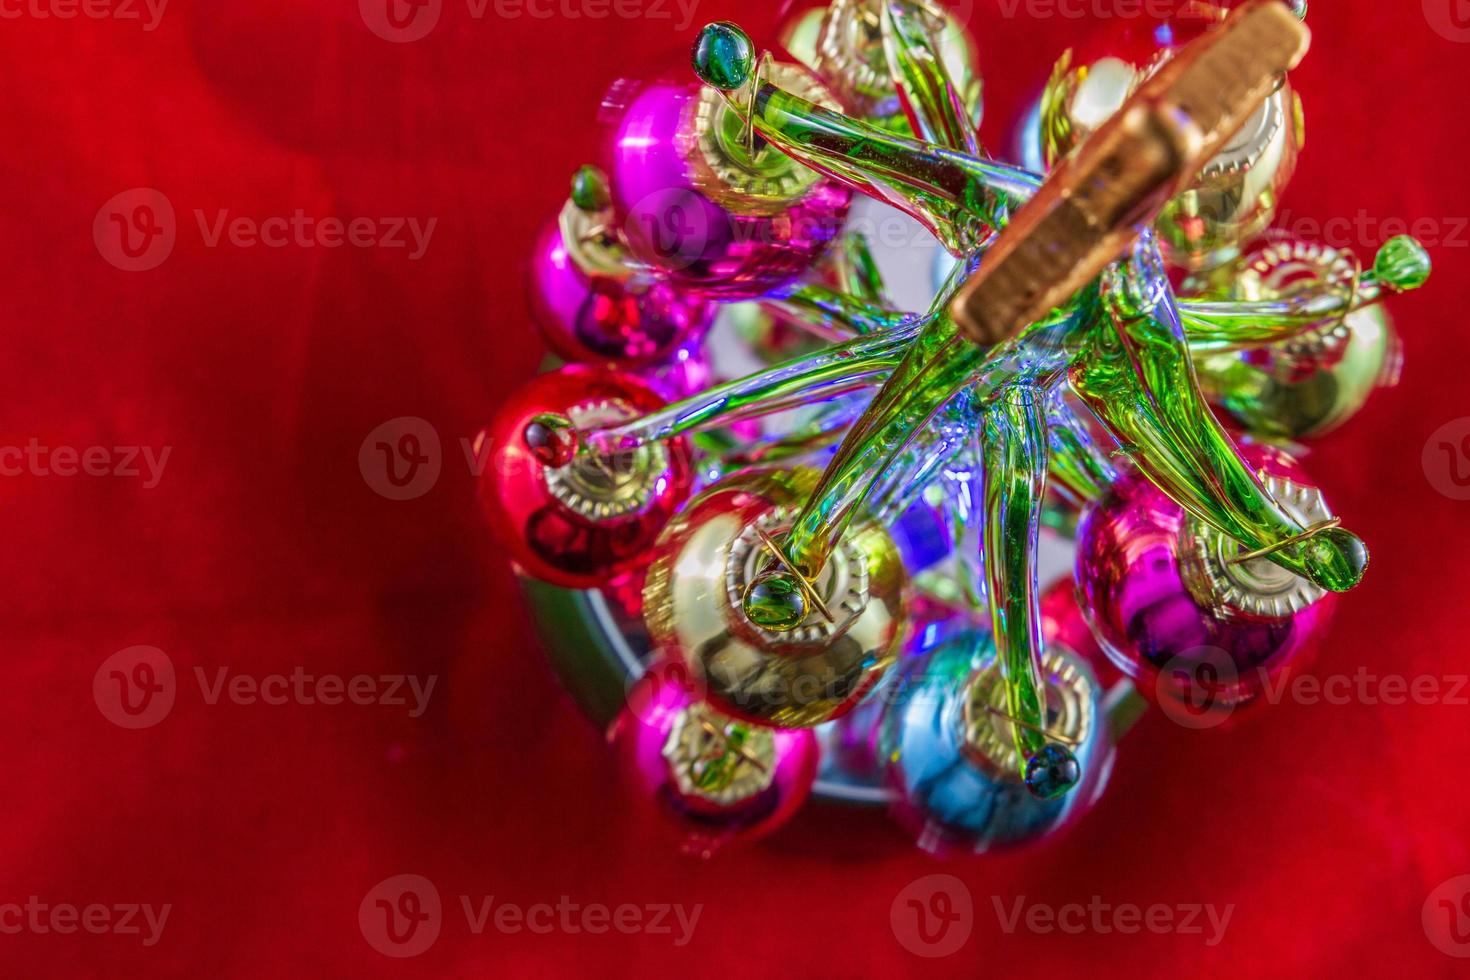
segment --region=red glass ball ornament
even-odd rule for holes
[[[511,397],[479,439],[489,447],[486,468],[481,477],[481,495],[493,530],[520,570],[537,579],[568,588],[592,588],[644,565],[661,530],[690,493],[693,473],[690,448],[684,439],[673,439],[600,459],[585,452],[559,468],[545,465],[544,415],[564,416],[582,431],[618,423],[663,407],[664,401],[642,381],[611,369],[571,365],[532,379]]]

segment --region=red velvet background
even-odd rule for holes
[[[570,170],[594,152],[596,103],[609,80],[678,54],[704,20],[738,18],[758,40],[773,38],[775,10],[704,0],[683,32],[668,19],[473,18],[454,0],[427,39],[395,45],[369,33],[353,0],[173,0],[153,32],[136,21],[22,15],[1,22],[0,290],[9,321],[1,342],[0,445],[172,447],[162,480],[25,474],[0,479],[0,572],[8,593],[0,730],[4,751],[0,902],[172,904],[159,944],[119,935],[0,934],[0,974],[8,976],[402,976],[710,974],[727,975],[1451,976],[1466,970],[1427,941],[1420,908],[1439,882],[1470,872],[1470,707],[1283,704],[1227,731],[1187,732],[1154,712],[1125,741],[1108,796],[1075,831],[1037,851],[939,864],[919,854],[881,814],[812,806],[774,839],[703,865],[676,857],[626,803],[599,738],[556,686],[531,640],[508,568],[484,532],[459,446],[542,356],[522,303],[522,264],[535,232],[561,202]],[[1386,219],[1432,219],[1443,242],[1430,286],[1393,304],[1407,347],[1403,383],[1317,447],[1307,465],[1375,555],[1366,583],[1345,601],[1316,674],[1463,675],[1470,506],[1435,492],[1420,461],[1431,432],[1470,411],[1465,381],[1467,273],[1464,89],[1470,46],[1441,36],[1452,2],[1338,2],[1313,8],[1314,50],[1296,76],[1307,105],[1308,145],[1286,205],[1296,218],[1368,217],[1350,242],[1370,256]],[[693,941],[679,949],[668,936],[471,934],[458,907],[461,893],[509,902],[704,903]],[[193,669],[263,676],[301,666],[316,674],[435,673],[439,683],[421,719],[393,707],[206,703]],[[989,91],[986,138],[999,147],[1061,48],[1087,21],[1006,15],[1000,0],[976,0],[972,17]],[[1004,934],[992,903],[1233,903],[1225,941],[1208,949],[1197,935]],[[193,215],[288,216],[439,218],[422,260],[386,248],[208,247]],[[925,961],[904,950],[889,927],[889,905],[910,880],[939,870],[962,877],[975,899],[975,932],[955,956]],[[364,942],[357,907],[373,884],[404,871],[433,879],[447,907],[440,940],[417,959],[388,960]],[[112,725],[93,702],[92,677],[109,654],[137,643],[161,647],[178,668],[178,703],[160,725],[132,732]],[[443,472],[432,492],[402,503],[374,494],[358,471],[358,447],[373,427],[400,415],[429,419],[444,441]],[[178,212],[176,249],[151,272],[119,270],[93,244],[93,218],[112,196],[136,186],[161,190]]]

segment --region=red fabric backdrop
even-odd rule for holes
[[[64,476],[66,454],[27,462],[0,482],[0,576],[9,592],[0,721],[4,758],[0,903],[171,905],[161,939],[23,927],[0,907],[0,973],[9,976],[462,976],[525,973],[609,977],[696,968],[714,975],[1373,975],[1463,975],[1465,965],[1431,946],[1420,912],[1436,885],[1468,872],[1470,706],[1283,704],[1230,731],[1188,732],[1153,713],[1124,742],[1110,792],[1084,824],[1042,850],[939,864],[918,853],[881,814],[812,806],[774,839],[704,865],[676,857],[627,804],[600,739],[559,690],[534,646],[507,567],[483,529],[458,439],[470,435],[542,356],[522,302],[522,264],[535,232],[561,202],[570,169],[594,153],[597,100],[611,78],[676,58],[703,21],[738,17],[757,39],[772,39],[776,11],[705,0],[682,32],[674,2],[620,3],[637,18],[502,17],[450,0],[427,38],[398,45],[372,34],[354,0],[173,0],[158,20],[138,1],[7,0],[3,7],[0,283],[9,322],[1,341],[0,447],[107,448],[93,468],[127,469],[114,447],[171,448],[162,478]],[[1346,238],[1368,256],[1397,220],[1431,220],[1437,273],[1426,290],[1393,303],[1407,347],[1403,382],[1316,449],[1308,465],[1375,554],[1367,582],[1344,602],[1318,674],[1463,675],[1470,505],[1437,493],[1420,460],[1432,432],[1470,413],[1463,309],[1470,298],[1463,88],[1470,52],[1452,0],[1394,4],[1343,0],[1313,8],[1314,50],[1296,76],[1307,106],[1308,147],[1285,206],[1298,219],[1365,218]],[[1090,21],[1028,15],[1053,7],[976,0],[972,16],[988,87],[987,142],[1000,147],[1062,46]],[[471,932],[459,895],[518,903],[703,903],[694,937]],[[1233,904],[1226,937],[1004,932],[993,904]],[[298,665],[315,675],[437,674],[429,707],[208,702],[194,676],[289,674]],[[423,256],[392,248],[209,245],[219,213],[258,220],[311,216],[438,219]],[[413,960],[380,956],[359,929],[358,906],[379,881],[403,872],[432,879],[446,908],[438,942]],[[443,441],[443,471],[431,492],[405,502],[375,494],[359,473],[358,448],[375,425],[402,415],[428,419]],[[911,880],[939,871],[958,875],[974,898],[974,932],[952,957],[914,957],[889,928],[890,905]],[[156,726],[125,731],[99,710],[92,684],[104,659],[137,643],[163,649],[177,672],[177,703]],[[177,214],[175,248],[155,269],[135,272],[93,223],[113,196],[141,186],[162,192]]]

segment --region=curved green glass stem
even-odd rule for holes
[[[1342,528],[1325,529],[1309,535],[1267,493],[1208,408],[1199,387],[1175,304],[1152,235],[1144,234],[1130,257],[1107,274],[1099,326],[1086,332],[1070,371],[1070,384],[1145,475],[1188,512],[1253,551],[1272,548],[1269,560],[1332,591],[1345,591],[1358,583],[1367,559],[1361,541]]]
[[[880,23],[884,52],[902,106],[914,133],[924,141],[975,156],[981,155],[976,129],[960,89],[951,78],[938,48],[939,32],[944,26],[934,24],[935,15],[922,4],[901,0],[890,0],[881,4]]]
[[[815,334],[829,340],[846,340],[853,337],[891,330],[915,319],[915,315],[898,311],[816,284],[798,284],[762,300],[762,305]]]
[[[1045,704],[1040,670],[1042,647],[1036,565],[1034,559],[1039,541],[1040,517],[1047,473],[1047,437],[1043,397],[1027,386],[1007,387],[982,413],[984,525],[983,556],[994,640],[1005,689],[1007,714],[1021,724],[1012,724],[1016,749],[1022,759],[1029,759],[1046,744]]]
[[[1432,270],[1429,256],[1417,240],[1407,235],[1391,238],[1380,247],[1369,270],[1355,270],[1356,283],[1318,281],[1275,299],[1256,301],[1217,301],[1197,299],[1178,300],[1179,315],[1188,335],[1191,349],[1201,353],[1232,351],[1280,341],[1313,330],[1332,327],[1352,313],[1384,299],[1388,295],[1417,289],[1426,282]],[[1335,260],[1341,256],[1334,251],[1329,253]]]
[[[1037,385],[1048,383],[1064,369],[1068,355],[1067,340],[1079,321],[1072,310],[1066,308],[995,348],[980,348],[961,336],[947,314],[930,317],[904,357],[847,435],[797,517],[783,544],[787,558],[809,576],[820,572],[858,509],[864,505],[881,476],[913,439],[915,431],[925,425],[966,383],[974,386],[971,397],[980,405],[1008,383],[1027,382]]]
[[[930,320],[862,416],[853,425],[806,502],[784,542],[786,556],[809,576],[818,574],[881,475],[908,446],[917,433],[970,378],[983,362],[985,353],[957,335],[952,323],[943,319]]]
[[[1065,498],[1075,506],[1097,499],[1117,480],[1117,473],[1104,452],[1097,446],[1093,436],[1063,401],[1058,388],[1048,398],[1047,429],[1049,440],[1049,477]]]
[[[1339,288],[1317,288],[1277,300],[1245,301],[1222,301],[1183,299],[1177,301],[1180,320],[1186,332],[1190,349],[1198,353],[1223,352],[1278,342],[1319,328],[1331,326],[1350,313],[1378,302],[1389,292],[1370,271],[1363,274],[1355,297]]]
[[[730,430],[721,428],[705,429],[693,435],[694,442],[707,454],[705,478],[712,481],[736,470],[757,465],[770,465],[811,455],[840,441],[847,429],[867,406],[860,394],[856,397],[829,399],[812,414],[793,426],[783,428],[780,433],[748,438],[735,436]]]
[[[861,232],[853,231],[843,237],[840,250],[836,256],[839,278],[842,284],[843,291],[857,300],[874,307],[887,308],[886,291],[883,279],[865,236]]]
[[[627,451],[649,442],[796,407],[855,390],[879,385],[894,367],[900,363],[919,328],[917,322],[910,322],[888,331],[827,348],[719,386],[621,424],[583,433],[581,452],[612,454]]]
[[[762,80],[753,100],[753,127],[757,134],[796,160],[912,215],[928,227],[954,254],[965,254],[981,244],[1005,219],[1011,207],[1033,194],[1040,181],[1030,172],[895,134],[821,107]],[[732,111],[745,116],[744,92],[736,92],[731,99]]]

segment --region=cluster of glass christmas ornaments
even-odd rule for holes
[[[973,39],[949,11],[924,0],[838,0],[795,15],[766,52],[731,23],[708,24],[693,43],[692,70],[613,85],[603,107],[604,157],[574,171],[569,198],[534,247],[528,283],[533,317],[556,365],[515,392],[480,437],[490,445],[482,496],[495,533],[520,575],[541,637],[561,680],[608,735],[627,777],[693,854],[769,833],[815,796],[887,807],[927,851],[979,851],[1039,840],[1084,813],[1105,790],[1118,739],[1148,703],[1203,720],[1239,710],[1303,661],[1326,631],[1335,601],[1364,577],[1369,552],[1300,463],[1303,441],[1342,424],[1397,373],[1398,344],[1382,300],[1427,280],[1428,256],[1412,238],[1392,238],[1369,260],[1269,228],[1303,142],[1302,102],[1286,77],[1225,148],[1096,281],[1016,336],[988,347],[958,335],[951,302],[1019,207],[1151,74],[1230,11],[1199,2],[1167,21],[1118,20],[1059,58],[1007,163],[978,143],[982,88]],[[893,299],[904,261],[907,292],[920,283],[933,300],[915,312]],[[1043,591],[1041,567],[1062,561],[1071,570]],[[871,231],[907,227],[896,247]]]

